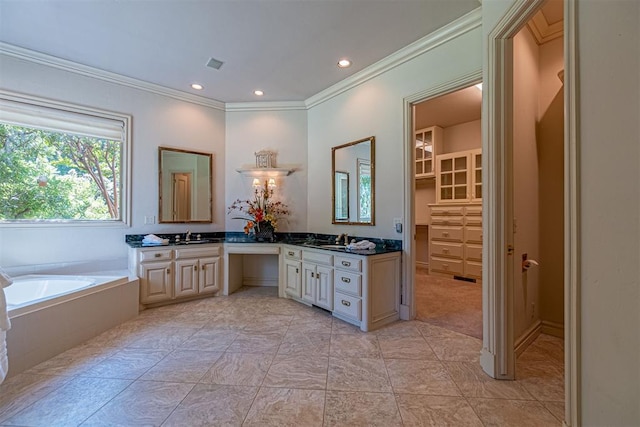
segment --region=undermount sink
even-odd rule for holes
[[[305,245],[307,245],[307,246],[325,249],[340,249],[344,250],[345,248],[345,246],[344,245],[334,244],[314,244],[310,243]]]

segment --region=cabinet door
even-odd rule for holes
[[[471,201],[477,202],[482,200],[482,158],[481,149],[473,150],[470,155],[471,157],[471,188],[472,192],[471,197]]]
[[[286,294],[294,298],[302,298],[302,276],[300,271],[301,269],[301,262],[289,260],[285,260],[285,290]]]
[[[333,269],[328,267],[320,266],[316,266],[316,305],[331,311],[333,310],[333,295],[334,291],[333,274]]]
[[[422,129],[415,132],[415,175],[417,178],[433,176],[434,172],[433,163],[433,149],[434,145],[433,136],[433,128],[429,128],[425,129]]]
[[[208,257],[199,259],[199,268],[200,268],[198,284],[198,290],[200,294],[217,292],[220,288],[220,257]]]
[[[458,152],[439,156],[437,161],[436,192],[436,203],[459,202],[469,201],[470,197],[469,185],[470,159],[468,152]]]
[[[198,295],[198,282],[199,274],[198,261],[195,259],[188,259],[184,260],[177,260],[175,263],[175,281],[174,286],[175,292],[174,294],[176,298],[194,295]]]
[[[303,300],[311,304],[315,304],[315,295],[316,269],[316,265],[307,263],[303,263],[302,268],[303,268],[302,285],[302,300]]]
[[[152,303],[165,301],[172,299],[172,287],[171,262],[162,261],[164,262],[155,262],[143,263],[139,265],[140,289],[140,303]]]

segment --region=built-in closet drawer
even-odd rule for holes
[[[439,240],[457,242],[463,242],[463,227],[452,227],[436,226],[432,226],[430,229],[431,238],[435,240]]]
[[[463,245],[459,243],[443,243],[432,241],[431,250],[431,254],[434,256],[450,257],[463,259]]]
[[[437,272],[455,275],[463,275],[463,261],[458,259],[445,259],[433,257],[432,256],[430,264],[430,270]]]
[[[466,261],[465,264],[465,268],[466,276],[469,277],[478,279],[482,279],[482,266],[481,262]]]
[[[466,237],[465,241],[467,242],[471,242],[475,243],[482,244],[482,229],[480,228],[474,228],[468,227],[466,230],[465,237]]]
[[[465,207],[465,212],[466,216],[482,216],[482,206],[478,205],[480,206],[469,206]]]
[[[432,225],[455,226],[463,226],[463,217],[453,216],[432,216],[431,221]]]
[[[462,206],[431,206],[431,216],[463,216],[464,212]]]
[[[475,260],[481,262],[482,258],[482,246],[470,245],[466,245],[465,252],[465,258],[472,260]]]

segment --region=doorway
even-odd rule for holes
[[[192,173],[172,173],[173,191],[173,221],[187,221],[191,219],[191,179]]]
[[[415,148],[413,159],[415,172],[414,191],[416,249],[415,268],[415,296],[416,319],[443,328],[482,340],[482,301],[481,274],[482,252],[481,229],[481,120],[482,84],[474,84],[412,105]]]

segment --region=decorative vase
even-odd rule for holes
[[[273,227],[269,222],[263,221],[258,224],[258,225],[254,227],[254,237],[256,241],[261,242],[274,242],[274,231]]]

